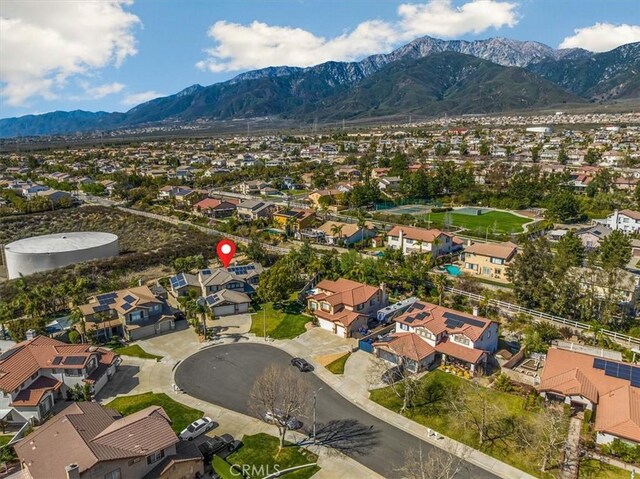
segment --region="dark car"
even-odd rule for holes
[[[314,370],[314,367],[308,362],[304,359],[300,358],[293,358],[291,361],[291,365],[296,367],[302,372],[309,372]]]
[[[198,446],[199,450],[203,455],[206,463],[210,463],[214,455],[224,458],[238,449],[241,445],[240,441],[236,440],[229,434],[225,434],[209,438]]]

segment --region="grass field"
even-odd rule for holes
[[[579,479],[628,479],[632,476],[630,472],[620,468],[600,462],[594,459],[588,459],[580,461]]]
[[[334,374],[344,374],[344,370],[346,362],[352,353],[348,353],[326,365],[327,369]]]
[[[130,345],[114,348],[113,351],[117,354],[136,357],[144,359],[155,359],[158,361],[162,359],[162,356],[154,355],[146,352],[143,348],[136,344],[132,344],[134,345]]]
[[[1,447],[9,443],[14,436],[15,435],[9,434],[3,434],[5,435],[0,435],[0,447]]]
[[[317,455],[289,443],[278,453],[278,438],[262,433],[241,438],[243,445],[239,450],[228,457],[227,462],[231,464],[244,465],[244,464],[253,465],[258,468],[263,467],[259,473],[257,468],[250,476],[254,477],[265,477],[270,474],[277,472],[275,468],[277,464],[279,471],[292,467],[317,462]],[[308,479],[320,470],[319,466],[315,465],[280,476],[289,479]]]
[[[178,434],[192,422],[204,416],[203,412],[178,403],[162,392],[158,394],[149,392],[137,395],[119,397],[109,402],[106,406],[114,409],[124,416],[129,415],[150,406],[161,406],[165,411],[172,421],[172,428]]]
[[[473,233],[483,235],[486,233],[486,229],[489,228],[489,233],[502,234],[520,233],[524,231],[522,225],[531,221],[530,219],[521,217],[507,212],[497,211],[490,212],[476,216],[464,214],[460,214],[453,212],[449,212],[452,225],[466,229]],[[443,228],[446,212],[430,213],[430,217],[432,227]]]
[[[276,339],[290,339],[298,336],[306,331],[305,324],[311,320],[311,318],[302,314],[303,307],[293,300],[280,306],[276,309],[272,303],[268,303],[258,306],[259,308],[252,318],[252,324],[250,332],[262,337],[264,336],[264,320],[266,315],[266,328],[267,336]]]
[[[518,449],[516,454],[511,440],[497,441],[491,446],[479,446],[476,432],[464,424],[451,413],[451,408],[446,404],[431,403],[412,407],[405,416],[438,432],[453,439],[466,444],[528,473],[540,477],[535,458],[525,450]],[[491,402],[501,410],[533,423],[538,413],[524,409],[524,397],[500,392],[488,389],[491,393]],[[470,392],[470,382],[458,377],[436,370],[429,373],[421,379],[423,386],[435,381],[440,388],[453,389],[457,391],[456,396]],[[388,387],[371,391],[370,396],[372,400],[393,411],[399,412],[403,402]],[[548,474],[545,479],[555,477]]]

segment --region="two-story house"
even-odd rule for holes
[[[353,223],[346,223],[331,221],[327,221],[315,230],[319,232],[323,235],[327,244],[338,245],[349,245],[363,241],[367,239],[375,237],[376,233],[375,225],[370,222],[366,222],[362,228]]]
[[[419,372],[439,363],[447,364],[451,363],[465,367],[474,373],[483,368],[489,355],[498,349],[498,324],[487,319],[422,301],[412,303],[404,313],[395,318],[396,330],[373,344],[377,356],[394,364],[401,364],[411,372]]]
[[[270,185],[268,183],[261,180],[250,180],[241,183],[234,188],[237,191],[245,195],[256,195],[260,194],[260,190]]]
[[[465,247],[462,271],[467,274],[480,276],[492,280],[503,282],[508,282],[507,270],[517,253],[517,245],[510,242],[496,243],[475,243]]]
[[[107,340],[115,334],[131,341],[170,331],[175,329],[175,317],[165,299],[156,295],[146,285],[112,292],[90,297],[88,303],[78,307],[84,318],[84,328],[86,333],[95,333],[99,339]]]
[[[18,344],[0,355],[0,411],[3,419],[10,423],[21,424],[30,421],[38,423],[45,419],[52,411],[54,404],[59,400],[66,398],[66,390],[77,385],[89,384],[94,394],[98,393],[115,373],[120,361],[120,357],[109,350],[92,346],[88,344],[69,344],[44,336],[38,336],[33,339]]]
[[[389,248],[402,250],[403,254],[420,253],[430,253],[435,258],[442,255],[449,254],[462,248],[462,242],[454,238],[453,236],[438,229],[427,229],[407,226],[395,225],[387,234],[387,244]]]
[[[222,218],[231,216],[235,213],[237,206],[237,202],[235,201],[224,200],[212,198],[206,198],[192,205],[194,213],[211,218]]]
[[[186,273],[181,273],[170,278],[171,293],[174,297],[189,296],[190,291],[195,291],[202,301],[211,311],[214,316],[223,316],[248,312],[251,302],[251,297],[255,292],[259,277],[263,270],[262,266],[256,262],[245,265],[231,266],[227,268],[203,269],[196,274]]]
[[[237,205],[237,215],[242,220],[250,221],[260,218],[270,219],[272,216],[276,208],[274,204],[269,202],[257,200],[246,200]]]
[[[388,297],[383,285],[379,287],[372,286],[346,279],[341,278],[336,281],[322,280],[316,287],[316,293],[308,298],[307,303],[308,309],[318,320],[320,327],[345,338],[352,337],[359,329],[366,328],[369,317],[375,316],[378,310],[388,306]]]
[[[615,209],[614,213],[601,222],[613,230],[618,230],[629,233],[635,233],[640,232],[640,212],[627,209],[619,211]]]
[[[291,208],[289,209],[280,211],[273,214],[273,220],[274,224],[284,229],[289,229],[291,233],[295,233],[307,228],[311,227],[315,219],[315,211],[309,209],[295,208]]]
[[[202,477],[204,472],[203,456],[192,441],[180,441],[172,429],[171,421],[161,406],[151,406],[125,417],[113,410],[92,401],[72,404],[16,444],[15,450],[23,469],[23,477],[31,479],[145,479],[149,478],[174,479],[187,479]]]

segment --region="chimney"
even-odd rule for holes
[[[140,279],[138,281],[138,286],[143,286],[143,281],[144,280]]]
[[[65,468],[67,479],[80,479],[79,467],[77,463],[68,464]]]
[[[479,316],[479,310],[478,306],[474,306],[472,312],[473,316]]]

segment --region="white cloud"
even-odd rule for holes
[[[411,38],[424,35],[433,35],[441,37],[454,37],[468,33],[476,34],[491,28],[500,28],[504,26],[513,27],[518,21],[516,10],[517,4],[508,2],[492,0],[477,0],[468,2],[457,8],[452,7],[452,0],[433,0],[424,4],[403,4],[399,6],[398,13],[401,18],[401,25],[407,38]]]
[[[91,86],[87,81],[80,81],[79,84],[84,91],[84,95],[74,96],[70,99],[77,100],[87,100],[100,99],[112,94],[121,92],[125,88],[124,84],[116,82],[103,84],[96,86]]]
[[[134,106],[165,95],[161,93],[154,91],[148,91],[126,95],[120,103],[126,106]]]
[[[0,69],[1,95],[7,98],[7,103],[14,106],[21,105],[34,96],[40,96],[49,99],[56,98],[69,77],[80,74],[86,74],[109,65],[120,66],[127,56],[136,55],[135,39],[132,32],[134,26],[140,23],[138,17],[124,10],[125,5],[131,5],[131,0],[75,1],[53,0],[34,2],[19,0],[3,0],[0,21]],[[94,94],[101,94],[100,90],[95,90]]]
[[[478,33],[490,28],[511,27],[517,23],[516,7],[514,3],[492,0],[471,0],[457,9],[452,8],[450,0],[431,0],[423,4],[403,4],[398,7],[399,22],[371,20],[359,24],[355,29],[332,38],[321,37],[303,29],[284,26],[273,26],[257,21],[247,25],[218,21],[206,33],[217,45],[206,50],[207,58],[195,64],[198,68],[212,72],[235,71],[278,65],[299,66],[304,67],[328,61],[352,61],[371,54],[389,51],[400,42],[422,35],[430,34],[448,37],[471,32]]]
[[[597,23],[589,27],[579,28],[574,30],[575,35],[565,37],[558,48],[583,48],[595,52],[603,52],[611,50],[619,46],[626,44],[640,41],[640,25],[631,25],[627,24],[615,25],[607,23]]]

